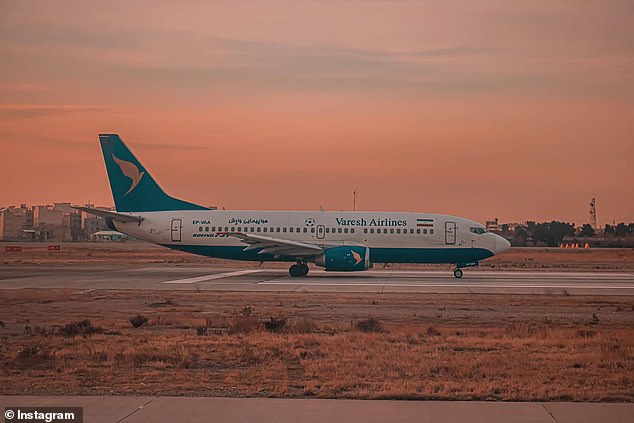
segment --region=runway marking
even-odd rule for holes
[[[161,282],[163,284],[189,284],[206,281],[244,275],[261,272],[260,268],[253,270],[246,270],[215,274],[201,276],[197,277],[165,281]]]
[[[372,286],[379,287],[426,287],[435,288],[439,287],[464,288],[495,288],[499,289],[528,288],[543,288],[566,289],[634,289],[634,286],[627,286],[585,285],[502,285],[480,284],[408,284],[386,283],[319,283],[285,282],[258,282],[257,285],[288,285],[311,286],[363,286],[368,287]]]

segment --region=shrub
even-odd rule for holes
[[[378,319],[372,318],[368,318],[370,319],[361,320],[356,323],[357,329],[367,333],[374,332],[376,333],[383,332],[383,328],[381,323]]]
[[[282,332],[285,328],[287,323],[287,319],[270,317],[270,320],[265,322],[264,325],[265,329],[270,332]]]
[[[81,321],[74,322],[67,324],[59,329],[57,333],[59,336],[72,337],[80,335],[84,336],[104,332],[103,328],[93,326],[90,321],[86,319]]]
[[[130,323],[132,324],[134,328],[138,328],[142,326],[148,322],[148,318],[145,317],[140,315],[138,315],[130,319]]]

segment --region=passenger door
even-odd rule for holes
[[[456,223],[454,222],[445,222],[445,243],[448,245],[455,245],[456,241]]]
[[[325,235],[325,226],[323,225],[317,225],[316,234],[318,239],[324,239]]]
[[[182,219],[172,219],[171,224],[171,240],[174,242],[181,242],[182,238]]]

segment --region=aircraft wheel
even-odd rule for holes
[[[293,277],[301,277],[306,276],[307,272],[308,266],[300,264],[297,264],[290,266],[289,271],[290,276]],[[307,270],[304,270],[303,266],[305,266]]]
[[[457,268],[454,270],[454,274],[455,278],[461,278],[463,275],[463,271],[461,269]]]
[[[305,263],[301,263],[303,264],[298,264],[301,270],[301,276],[306,276],[309,272],[309,268],[307,264]]]

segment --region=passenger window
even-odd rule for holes
[[[410,229],[410,234],[414,234],[414,229]]]
[[[433,234],[434,233],[434,229],[430,229],[429,232],[431,234]]]
[[[353,228],[351,228],[350,231],[350,233],[355,233],[355,229]]]
[[[199,228],[199,232],[202,232],[203,231],[203,227],[201,225]]]
[[[374,228],[370,228],[370,233],[373,234],[374,232]]]
[[[394,229],[390,229],[390,234],[394,234]]]
[[[228,232],[229,228],[227,227],[225,227],[224,230],[226,232]]]
[[[311,227],[311,233],[315,233],[315,228],[313,227]]]
[[[283,227],[282,230],[285,234],[287,232],[287,228],[285,227]]]
[[[399,234],[401,233],[401,229],[400,228],[396,230],[396,233]]]
[[[423,229],[423,234],[427,234],[427,229]]]
[[[267,232],[268,228],[266,227],[264,227],[263,230],[263,232]]]
[[[338,233],[342,233],[342,228],[338,228]]]
[[[367,234],[368,233],[368,229],[366,228],[364,228],[364,233]]]
[[[209,226],[205,227],[205,232],[209,232],[209,227],[207,227]]]
[[[281,231],[280,227],[277,227],[276,230],[276,232],[280,232]]]
[[[344,233],[348,233],[348,228],[344,228]]]
[[[383,229],[383,233],[386,234],[388,233],[388,230],[387,229]]]
[[[261,227],[257,227],[257,232],[261,232]]]
[[[325,228],[325,233],[330,233],[330,228]]]
[[[241,229],[241,227],[237,227],[237,232],[242,232]]]
[[[421,232],[420,228],[419,230],[418,228],[416,231],[417,234],[420,234]]]
[[[216,228],[215,227],[211,227],[211,231],[214,232],[215,232]]]
[[[292,227],[290,227],[289,230],[289,232],[292,232],[290,233],[294,232],[294,228]]]
[[[307,229],[305,226],[303,229],[304,234],[305,233],[307,233]]]

